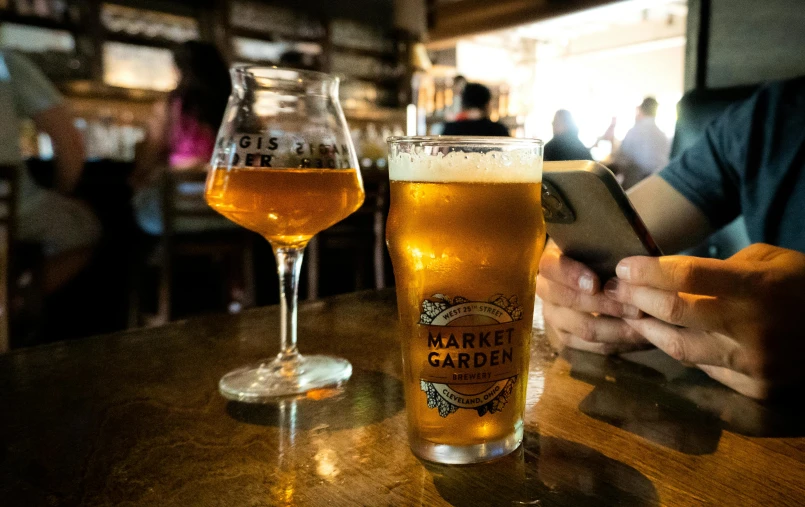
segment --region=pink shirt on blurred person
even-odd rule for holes
[[[171,104],[172,131],[170,135],[169,150],[169,163],[172,168],[184,168],[201,164],[206,165],[211,158],[214,149],[216,133],[207,125],[198,121],[195,117],[182,112],[181,100],[177,98]]]

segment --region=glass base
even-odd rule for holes
[[[277,398],[301,394],[314,389],[336,385],[349,379],[352,372],[352,366],[347,360],[334,357],[313,355],[304,357],[300,355],[293,361],[281,361],[276,359],[237,369],[224,375],[219,382],[219,391],[226,399],[249,403],[265,403],[273,401]]]
[[[465,446],[458,446],[434,443],[426,440],[414,437],[410,438],[410,445],[413,453],[418,457],[425,460],[443,464],[468,464],[479,463],[496,459],[508,455],[519,447],[523,438],[523,427],[520,423],[512,434],[501,439],[480,444]]]

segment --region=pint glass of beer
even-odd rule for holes
[[[402,335],[401,339],[410,446],[416,455],[430,461],[459,464],[485,461],[508,454],[521,444],[537,269],[546,236],[541,204],[542,141],[522,138],[440,137],[391,137],[389,160],[391,204],[387,227],[387,241],[394,269]]]

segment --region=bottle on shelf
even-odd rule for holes
[[[34,11],[34,6],[32,0],[15,0],[14,5],[15,3],[15,9],[18,14],[25,16],[33,15]]]
[[[66,0],[50,0],[51,8],[51,17],[55,20],[60,22],[65,21],[68,8]]]
[[[385,156],[385,141],[381,138],[376,125],[372,123],[367,125],[365,134],[362,139],[361,152],[361,166],[365,168],[369,168],[373,167],[378,159]]]
[[[51,14],[50,5],[48,0],[33,0],[33,14],[39,17],[44,18],[49,18]]]
[[[381,133],[378,140],[380,144],[382,151],[382,156],[376,159],[375,164],[377,168],[382,170],[386,168],[387,164],[388,148],[387,139],[393,135],[392,129],[385,125],[381,129]]]
[[[119,160],[124,161],[134,161],[136,145],[145,138],[145,129],[139,126],[134,123],[134,114],[127,110],[122,113],[122,122],[120,126]]]

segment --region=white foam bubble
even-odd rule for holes
[[[401,153],[389,157],[389,169],[390,179],[396,181],[434,182],[533,183],[542,182],[542,157],[535,156],[532,151],[514,151],[507,152],[468,153],[460,152],[451,152],[447,154]]]

